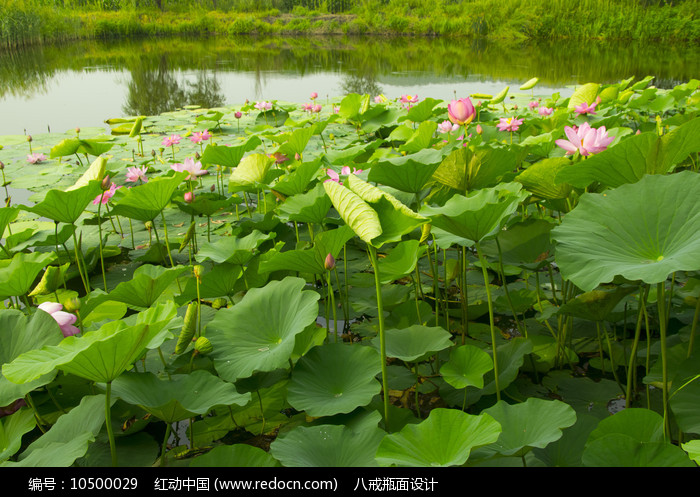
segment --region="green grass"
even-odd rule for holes
[[[11,47],[76,39],[90,39],[180,35],[241,34],[400,34],[475,38],[482,37],[513,42],[548,39],[597,40],[640,40],[670,42],[700,42],[700,0],[682,0],[671,5],[660,4],[652,0],[584,0],[574,3],[557,0],[434,0],[430,2],[415,0],[363,0],[359,2],[344,0],[130,0],[0,0],[0,46]]]

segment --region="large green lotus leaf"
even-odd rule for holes
[[[3,366],[3,374],[11,381],[18,383],[27,383],[57,368],[80,377],[99,382],[110,382],[131,366],[142,355],[149,344],[176,315],[176,307],[172,301],[152,308],[139,314],[135,325],[129,326],[120,321],[113,321],[102,326],[99,330],[87,333],[83,336],[71,336],[66,338],[57,345],[51,345],[22,354],[10,363]]]
[[[406,116],[406,119],[413,122],[421,122],[426,120],[433,116],[434,113],[433,109],[442,102],[442,100],[426,97],[423,101],[411,107]],[[435,112],[441,111],[439,110]]]
[[[251,233],[244,237],[240,238],[233,236],[222,237],[218,240],[213,242],[203,243],[200,247],[195,259],[199,262],[210,260],[216,263],[228,263],[241,265],[247,263],[254,255],[256,250],[262,243],[275,237],[275,233],[271,232],[266,234],[254,229]]]
[[[672,382],[672,389],[669,404],[679,427],[683,432],[690,433],[700,434],[700,413],[697,408],[700,401],[700,370],[698,358],[698,354],[696,352],[686,359],[678,368]]]
[[[553,245],[550,239],[550,234],[555,224],[546,220],[531,217],[525,220],[512,225],[506,229],[500,231],[495,239],[485,241],[482,246],[484,254],[497,259],[499,254],[497,240],[501,250],[503,265],[511,265],[533,270],[548,264],[550,257],[554,254]]]
[[[0,210],[0,239],[5,238],[4,234],[7,226],[13,221],[15,220],[19,212],[19,207],[2,207]]]
[[[94,181],[101,182],[105,176],[107,160],[103,157],[97,157],[95,160],[83,175],[78,179],[74,185],[66,189],[66,191],[71,191],[88,185],[90,181]]]
[[[651,175],[634,184],[625,185],[603,194],[586,194],[581,197],[579,205],[565,217],[561,225],[553,229],[552,236],[557,241],[556,261],[564,277],[586,291],[590,291],[600,284],[610,282],[618,275],[630,280],[641,280],[650,285],[664,281],[674,271],[690,271],[700,269],[700,215],[700,174],[687,171],[667,176]]]
[[[466,147],[462,147],[453,151],[440,165],[432,177],[437,181],[460,192],[466,193],[471,191],[494,186],[502,179],[505,174],[516,168],[516,155],[508,149],[480,148],[474,150]]]
[[[17,452],[21,447],[23,435],[31,431],[35,427],[36,423],[33,411],[28,408],[23,408],[9,416],[0,420],[0,461],[5,461]]]
[[[53,189],[48,191],[41,202],[30,207],[22,206],[22,209],[26,210],[55,221],[71,224],[75,222],[82,214],[85,209],[101,192],[100,183],[96,181],[90,181],[87,185],[70,191],[62,191]]]
[[[226,467],[230,468],[239,467],[278,467],[282,465],[271,455],[267,452],[260,448],[245,444],[235,444],[214,447],[213,449],[205,454],[192,459],[189,465],[191,467]]]
[[[578,295],[574,298],[561,305],[558,311],[559,314],[570,315],[578,318],[596,321],[604,321],[622,299],[639,288],[633,286],[621,286],[610,289],[598,289]]]
[[[463,238],[477,242],[497,234],[510,216],[517,208],[521,201],[528,197],[529,193],[522,191],[522,184],[513,182],[500,184],[492,188],[481,189],[467,196],[455,195],[442,207],[426,206],[421,210],[422,214],[430,217],[432,225],[459,236]]]
[[[376,238],[382,234],[382,226],[378,214],[358,195],[347,188],[333,181],[326,181],[323,185],[335,208],[345,222],[355,233],[362,240],[369,244]]]
[[[664,438],[663,419],[660,414],[648,409],[638,408],[628,408],[618,412],[612,416],[604,419],[600,421],[596,429],[592,431],[588,439],[588,443],[592,442],[609,434],[623,434],[629,436],[639,442],[663,442]]]
[[[79,405],[66,414],[61,415],[57,422],[44,434],[29,445],[18,457],[18,462],[5,461],[1,466],[15,467],[19,466],[34,467],[70,467],[76,459],[83,456],[87,452],[89,443],[93,441],[104,424],[105,418],[105,395],[84,396]]]
[[[370,467],[377,466],[374,456],[379,445],[386,433],[376,426],[382,417],[376,411],[361,422],[352,426],[334,425],[325,424],[308,427],[298,427],[279,437],[271,444],[270,449],[273,456],[285,466],[290,467]]]
[[[61,157],[80,153],[98,156],[110,150],[114,145],[114,143],[106,143],[102,140],[92,139],[88,139],[84,140],[76,138],[69,138],[63,140],[53,147],[51,149],[50,158]]]
[[[225,197],[213,192],[198,193],[192,203],[188,203],[176,200],[174,201],[183,212],[192,215],[200,215],[211,216],[223,209],[232,205],[242,203],[242,198],[233,196]]]
[[[314,348],[295,365],[288,388],[288,401],[295,409],[306,411],[309,416],[318,417],[350,412],[358,407],[367,405],[382,389],[375,376],[381,372],[381,362],[378,352],[371,347],[351,346],[340,343],[330,343],[323,346]]]
[[[292,196],[279,206],[281,216],[290,220],[306,223],[311,223],[322,224],[332,204],[331,200],[326,193],[323,185],[319,183],[313,189],[306,193]]]
[[[288,277],[279,281],[272,281],[262,288],[252,288],[240,302],[231,308],[219,310],[216,316],[206,327],[206,335],[212,343],[214,350],[210,355],[213,359],[216,370],[223,379],[230,381],[248,377],[257,371],[271,371],[286,366],[294,348],[296,335],[300,333],[318,317],[317,301],[320,297],[318,293],[304,289],[306,283],[302,278]]]
[[[517,176],[515,180],[523,184],[523,186],[535,196],[544,199],[564,199],[571,193],[571,186],[566,183],[556,183],[555,178],[559,172],[571,166],[571,162],[568,158],[562,157],[548,158],[531,165]]]
[[[304,162],[297,167],[292,173],[281,178],[271,189],[286,196],[293,196],[304,192],[311,181],[316,177],[317,173],[321,166],[322,159],[318,159],[310,162]]]
[[[493,369],[493,361],[490,355],[476,346],[470,345],[462,345],[453,349],[450,354],[449,360],[442,365],[439,372],[446,382],[455,388],[460,389],[472,386],[481,389],[484,385],[484,375]]]
[[[31,288],[36,278],[41,271],[56,258],[55,252],[49,253],[37,252],[25,253],[21,252],[14,255],[9,264],[4,267],[0,267],[0,298],[4,299],[11,296],[20,296],[26,294]]]
[[[229,179],[229,192],[235,192],[245,188],[261,188],[266,182],[267,173],[275,162],[274,159],[264,154],[257,153],[250,155],[243,159],[237,167],[233,171]]]
[[[408,424],[398,433],[388,435],[382,441],[376,453],[376,460],[383,466],[430,467],[458,466],[466,462],[473,448],[493,443],[498,439],[501,432],[501,425],[488,414],[473,415],[454,409],[437,408],[432,410],[428,418],[418,424]]]
[[[160,441],[156,441],[153,436],[144,431],[140,431],[131,435],[119,437],[116,446],[117,459],[119,467],[151,467],[160,454]],[[111,449],[106,431],[102,431],[94,442],[90,444],[88,450],[84,456],[75,461],[75,467],[112,467]]]
[[[531,396],[526,402],[512,405],[502,401],[483,411],[493,417],[504,428],[497,441],[487,449],[508,456],[516,454],[521,455],[532,447],[544,448],[550,443],[559,439],[562,435],[562,429],[572,426],[576,421],[576,414],[572,407],[558,400],[548,401]]]
[[[154,304],[165,290],[174,282],[176,278],[188,269],[186,266],[181,266],[170,268],[145,264],[134,271],[132,278],[128,281],[121,283],[103,299],[122,302],[138,310],[143,310]]]
[[[386,356],[393,357],[404,361],[413,362],[419,362],[431,356],[440,351],[448,348],[454,345],[451,339],[453,336],[442,327],[430,327],[416,324],[407,328],[401,329],[389,329],[385,330],[386,345]],[[375,348],[379,349],[379,336],[372,340]]]
[[[16,310],[2,310],[0,314],[0,364],[8,364],[23,353],[49,345],[58,345],[64,338],[56,321],[49,313],[38,310],[29,318],[21,312]],[[18,399],[23,398],[26,393],[51,382],[55,376],[56,372],[50,372],[30,382],[21,384],[11,382],[0,374],[0,406],[6,406]]]
[[[172,423],[200,415],[204,415],[216,406],[229,406],[235,404],[244,407],[251,399],[250,393],[240,394],[233,384],[224,381],[206,371],[196,370],[188,374],[171,375],[168,379],[161,379],[151,373],[142,373],[126,372],[112,382],[112,394],[130,404],[138,405],[151,414],[168,423]]]
[[[427,148],[415,153],[379,161],[371,167],[367,180],[389,186],[405,192],[416,193],[421,192],[429,182],[443,159],[443,153],[439,150]]]
[[[405,144],[404,144],[399,147],[399,151],[412,154],[425,149],[430,148],[433,142],[433,137],[438,126],[436,122],[432,121],[423,121],[412,134]]]
[[[572,426],[563,430],[563,434],[561,438],[548,444],[544,449],[533,448],[532,453],[538,460],[543,462],[547,467],[580,467],[583,465],[581,459],[586,443],[591,432],[599,422],[599,418],[589,414],[578,412],[576,423]]]
[[[525,359],[525,356],[533,351],[533,344],[531,340],[521,337],[510,339],[507,343],[497,346],[499,369],[499,386],[500,390],[504,389],[516,379]],[[496,393],[495,372],[492,370],[485,374],[484,381],[484,386],[481,390],[470,386],[467,394],[469,403],[475,403],[482,395],[490,395]],[[490,347],[487,353],[491,354]]]
[[[554,178],[557,183],[566,182],[578,187],[583,188],[596,181],[613,188],[624,184],[636,182],[646,174],[665,174],[689,155],[700,150],[700,118],[694,118],[660,137],[654,132],[649,132],[627,138],[612,148],[591,157],[573,167],[565,168]]]
[[[345,224],[337,229],[321,232],[315,237],[313,247],[309,250],[293,250],[275,253],[271,257],[261,263],[260,270],[264,272],[270,272],[278,270],[287,270],[313,274],[325,274],[325,260],[328,254],[337,257],[344,244],[351,239],[354,232]]]
[[[587,83],[576,89],[570,98],[567,109],[571,110],[583,103],[592,104],[596,97],[600,87],[599,83]]]
[[[417,264],[418,260],[426,250],[426,245],[420,245],[419,240],[406,240],[397,244],[385,257],[379,260],[380,283],[383,285],[402,278],[414,271]]]
[[[131,188],[122,188],[117,190],[113,198],[115,204],[111,211],[112,215],[119,215],[146,222],[154,220],[170,202],[174,193],[182,182],[189,174],[185,172],[179,172],[171,176],[164,176],[152,178],[147,182]]]
[[[612,433],[597,439],[588,444],[582,455],[583,466],[593,467],[696,467],[696,465],[680,447],[664,442],[641,442],[628,435],[617,433]]]
[[[375,247],[379,248],[385,243],[395,242],[401,240],[402,236],[412,231],[427,221],[425,217],[413,211],[392,195],[362,180],[351,173],[346,180],[347,187],[355,193],[375,211],[380,223],[381,232],[376,237],[372,238],[371,244]],[[342,218],[347,221],[339,209]],[[334,201],[334,206],[338,207]]]
[[[212,164],[216,164],[224,167],[228,167],[232,168],[237,167],[240,161],[246,152],[250,151],[257,147],[261,143],[260,138],[256,136],[252,136],[242,144],[236,146],[214,145],[209,144],[205,149],[200,160],[203,166]]]
[[[307,126],[309,127],[299,128],[293,131],[286,142],[280,146],[277,152],[292,158],[297,154],[302,155],[309,141],[313,135],[315,130],[315,126]]]

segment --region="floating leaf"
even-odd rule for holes
[[[455,388],[460,389],[471,386],[481,389],[484,385],[484,374],[493,369],[493,361],[490,355],[477,347],[470,345],[462,345],[453,349],[450,354],[449,360],[441,366],[440,373],[447,383]]]
[[[189,174],[185,172],[180,172],[171,176],[151,178],[148,182],[131,188],[122,188],[117,190],[113,198],[115,205],[111,211],[113,215],[120,215],[145,222],[154,220],[170,202],[174,193],[182,182]]]
[[[430,327],[417,324],[403,329],[388,329],[385,331],[386,343],[386,356],[393,357],[404,361],[413,362],[419,362],[431,356],[440,351],[448,348],[453,345],[451,334],[441,327]],[[379,337],[372,340],[374,345],[378,350],[379,346]]]

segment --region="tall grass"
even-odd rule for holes
[[[452,36],[510,41],[553,39],[592,40],[700,41],[700,0],[676,0],[667,4],[664,0],[582,0],[575,2],[559,0],[404,0],[62,0],[0,0],[0,46],[10,47],[75,39],[109,38],[141,36],[269,33],[284,34],[406,34]]]

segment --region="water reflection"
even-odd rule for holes
[[[110,42],[92,41],[0,54],[0,134],[18,132],[5,124],[8,114],[44,120],[43,130],[49,122],[47,115],[62,114],[39,96],[46,95],[68,107],[73,121],[86,119],[87,107],[99,115],[90,122],[99,123],[118,114],[154,114],[191,104],[209,107],[266,99],[305,101],[312,90],[331,97],[350,92],[375,94],[384,93],[391,98],[407,93],[445,99],[452,98],[455,92],[498,92],[505,84],[514,88],[535,75],[541,80],[537,90],[547,93],[571,85],[589,82],[614,82],[632,76],[655,75],[658,87],[671,87],[700,75],[700,47],[694,46],[563,42],[530,44],[496,45],[483,41],[437,38],[332,37],[288,38],[239,37],[207,39],[166,39]],[[90,87],[108,92],[110,98],[100,98],[97,105],[88,104]],[[68,92],[72,86],[78,94],[70,101]],[[58,126],[72,127],[79,123],[62,123]],[[16,127],[21,124],[12,119],[10,124]],[[41,103],[39,108],[32,107],[34,101]]]

